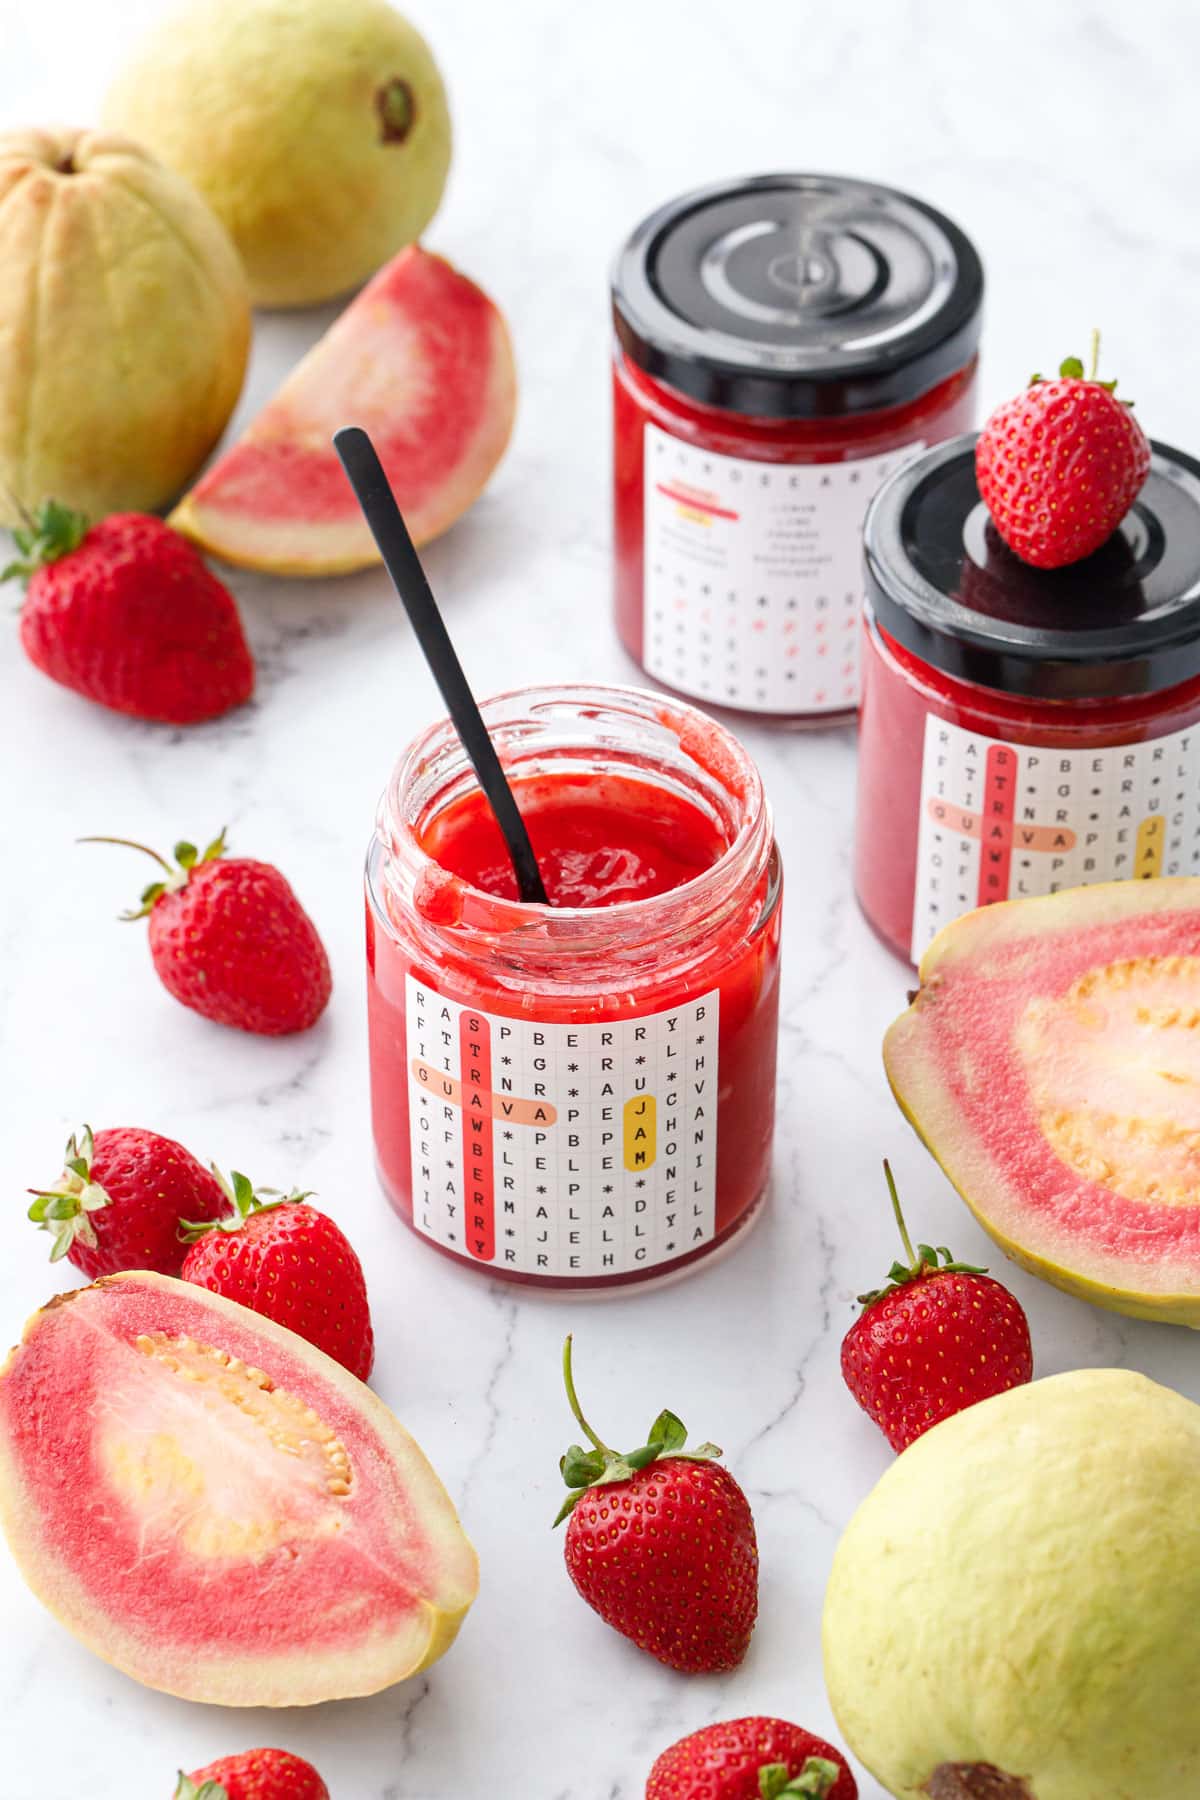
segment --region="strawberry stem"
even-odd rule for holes
[[[112,836],[96,835],[78,837],[76,843],[101,843],[134,849],[149,856],[164,870],[169,874],[174,874],[171,866],[163,856],[152,848],[136,841]]]
[[[1096,381],[1098,377],[1098,371],[1101,335],[1098,328],[1093,328],[1090,340],[1090,363],[1088,377],[1089,381]]]
[[[810,1756],[797,1776],[789,1777],[787,1766],[783,1764],[767,1765],[759,1770],[759,1800],[824,1800],[836,1784],[841,1774],[840,1765],[826,1758]]]
[[[563,1377],[569,1404],[576,1422],[594,1448],[606,1458],[616,1458],[616,1453],[599,1438],[583,1414],[574,1383],[572,1364],[573,1335],[568,1333],[563,1350]]]
[[[212,862],[223,856],[226,850],[226,827],[201,853],[196,846],[182,839],[174,847],[175,867],[151,847],[136,841],[113,836],[91,835],[76,839],[80,843],[99,843],[131,848],[152,858],[165,873],[166,879],[153,882],[142,891],[139,908],[127,910],[119,916],[124,921],[134,921],[148,915],[163,896],[181,891],[187,884],[196,865]]]
[[[883,1167],[907,1262],[894,1261],[889,1271],[885,1286],[857,1295],[858,1301],[864,1308],[868,1308],[894,1289],[931,1275],[950,1273],[985,1274],[985,1268],[956,1261],[948,1248],[919,1243],[914,1250],[907,1228],[890,1162],[885,1157]]]
[[[883,1167],[896,1220],[909,1266],[915,1270],[917,1260],[906,1225],[895,1180],[889,1160],[884,1158]]]

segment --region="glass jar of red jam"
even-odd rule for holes
[[[754,763],[731,735],[688,706],[651,694],[617,687],[572,686],[515,692],[482,708],[528,828],[551,906],[521,903],[503,842],[449,721],[428,730],[401,758],[381,803],[366,874],[373,1130],[383,1186],[400,1216],[440,1251],[499,1277],[549,1288],[603,1288],[667,1277],[731,1244],[752,1219],[767,1190],[773,1132],[782,875],[768,807]]]
[[[1120,529],[1095,555],[1067,568],[1042,572],[1021,562],[1000,539],[978,494],[972,437],[931,451],[880,490],[866,521],[867,604],[856,833],[856,886],[862,910],[881,938],[906,959],[917,962],[938,929],[962,913],[989,902],[1121,878],[1200,874],[1200,462],[1156,444],[1146,485]]]
[[[617,627],[626,650],[650,676],[677,692],[729,709],[796,726],[850,718],[859,698],[862,523],[869,499],[882,480],[931,443],[956,435],[973,424],[983,279],[980,260],[964,233],[932,207],[887,187],[830,176],[775,175],[712,186],[676,200],[642,221],[620,253],[613,276],[614,368],[615,590]]]

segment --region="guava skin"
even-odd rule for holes
[[[251,320],[245,277],[228,234],[196,191],[138,145],[108,132],[26,129],[0,134],[0,505],[0,524],[14,527],[52,498],[96,521],[114,512],[158,510],[175,498],[216,444],[239,397],[249,350]]]
[[[192,0],[148,35],[106,97],[104,118],[144,143],[199,190],[226,226],[243,260],[256,306],[299,307],[339,296],[368,279],[395,251],[419,238],[439,206],[451,159],[451,126],[445,90],[433,56],[421,35],[384,0]]]
[[[1128,1370],[1088,1370],[1053,1377],[992,1397],[936,1426],[897,1459],[853,1517],[836,1552],[826,1598],[823,1629],[826,1682],[835,1715],[846,1742],[891,1795],[913,1800],[1177,1800],[1200,1791],[1200,1458],[1200,1406]]]

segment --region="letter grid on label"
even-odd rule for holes
[[[719,992],[715,990],[674,1009],[609,1024],[553,1025],[501,1017],[447,999],[410,975],[405,979],[414,1223],[429,1238],[483,1264],[536,1276],[586,1278],[616,1275],[673,1261],[713,1238],[715,1229]]]
[[[926,715],[912,940],[913,959],[918,960],[940,928],[964,912],[988,903],[1102,881],[1200,874],[1200,728],[1190,728],[1140,744],[1072,751],[1007,744]]]
[[[924,444],[916,443],[886,455],[815,465],[790,465],[738,459],[691,447],[648,423],[645,428],[645,584],[643,661],[648,672],[682,693],[745,711],[802,715],[842,711],[857,705],[859,694],[859,638],[863,595],[861,532],[868,504],[884,478],[916,458]]]

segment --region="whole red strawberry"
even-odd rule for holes
[[[1150,467],[1151,446],[1127,403],[1115,398],[1116,383],[1096,379],[1100,336],[1093,334],[1091,369],[1085,377],[1082,360],[1070,357],[1061,364],[1058,380],[1036,376],[1024,393],[996,408],[985,424],[975,445],[978,488],[1001,537],[1020,558],[1037,568],[1052,569],[1079,561],[1100,548],[1120,525],[1138,495]]]
[[[580,1410],[572,1373],[570,1336],[564,1348],[564,1374],[570,1407],[592,1449],[572,1445],[559,1465],[570,1493],[555,1522],[569,1518],[564,1554],[568,1570],[581,1596],[611,1626],[666,1665],[687,1672],[718,1672],[735,1668],[746,1655],[757,1614],[758,1556],[754,1523],[746,1497],[730,1473],[714,1461],[722,1452],[710,1443],[687,1450],[685,1428],[674,1414],[665,1410],[654,1422],[646,1444],[626,1454],[612,1451],[596,1436]]]
[[[908,1263],[893,1262],[887,1287],[859,1296],[864,1309],[843,1340],[841,1359],[844,1380],[861,1407],[877,1422],[894,1450],[901,1451],[938,1422],[984,1399],[1030,1381],[1034,1370],[1028,1318],[1012,1293],[980,1268],[954,1261],[948,1249],[919,1244],[914,1255],[889,1163],[883,1166]]]
[[[91,838],[82,841],[124,844],[152,857],[166,874],[143,891],[140,907],[121,916],[129,921],[148,916],[151,959],[164,986],[179,1002],[217,1023],[262,1035],[282,1035],[308,1029],[322,1013],[332,992],[329,962],[318,932],[286,879],[272,864],[227,856],[224,831],[201,853],[188,841],[175,844],[175,868],[153,849],[121,839]]]
[[[87,1125],[68,1141],[63,1177],[52,1187],[37,1193],[28,1215],[53,1237],[51,1261],[66,1257],[91,1280],[127,1270],[145,1269],[178,1276],[186,1251],[180,1232],[180,1219],[214,1220],[227,1210],[228,1199],[217,1179],[177,1142],[138,1128],[110,1128],[94,1134]]]
[[[234,1172],[231,1185],[223,1183],[228,1211],[214,1223],[203,1219],[183,1222],[184,1235],[191,1245],[182,1264],[183,1279],[234,1300],[302,1336],[365,1381],[372,1372],[374,1341],[364,1274],[360,1260],[342,1231],[328,1215],[307,1204],[307,1194],[278,1195],[272,1189],[256,1193],[245,1175]]]
[[[50,678],[113,710],[148,720],[184,725],[219,716],[251,698],[255,669],[233,596],[211,572],[193,546],[157,517],[141,514],[116,514],[89,528],[86,520],[53,501],[14,536],[21,555],[0,577],[23,575],[29,580],[19,628],[22,645],[31,661]]]
[[[262,1748],[219,1759],[189,1776],[180,1773],[173,1800],[329,1800],[329,1792],[323,1780],[312,1765],[287,1751],[271,1748]]]
[[[825,1741],[795,1725],[774,1718],[750,1717],[708,1726],[675,1743],[656,1760],[648,1778],[645,1800],[803,1800],[857,1800],[857,1786],[844,1756]]]

